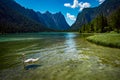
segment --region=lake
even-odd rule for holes
[[[0,80],[119,80],[120,76],[120,49],[114,48],[105,47],[93,44],[87,41],[86,42],[86,37],[91,35],[93,34],[86,34],[72,33],[68,33],[60,32],[62,33],[56,32],[47,32],[43,32],[41,33],[30,33],[10,34],[0,35]],[[23,63],[23,54],[25,54],[24,58],[26,59],[33,58],[39,58],[38,62],[34,63]]]

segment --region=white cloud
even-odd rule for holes
[[[75,21],[76,19],[76,17],[75,16],[70,14],[70,13],[65,14],[67,15],[67,19],[68,18],[71,20]]]
[[[71,7],[70,3],[65,3],[64,6],[67,7]]]
[[[99,4],[101,4],[106,0],[98,0],[99,2]]]
[[[78,0],[74,0],[73,3],[73,5],[72,5],[69,3],[65,3],[64,6],[72,8],[75,8],[79,6],[78,4],[79,4]]]
[[[74,0],[73,2],[73,6],[72,4],[71,8],[75,8],[79,6],[78,4],[79,4],[78,0]]]
[[[86,2],[85,3],[81,2],[79,3],[80,9],[81,12],[84,8],[87,8],[91,6],[90,3]]]
[[[80,9],[80,11],[84,9],[85,8],[87,8],[91,6],[90,3],[86,2],[80,2],[80,4],[78,0],[74,0],[73,3],[73,5],[72,5],[69,3],[65,3],[64,6],[67,7],[74,8],[72,9],[79,7]]]

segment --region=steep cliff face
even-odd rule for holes
[[[42,14],[39,12],[37,12],[37,13],[39,17],[40,21],[43,21],[41,22],[49,28],[55,30],[65,30],[69,28],[70,28],[65,19],[62,13],[60,12],[53,14],[48,11],[47,11],[43,14]]]
[[[58,30],[60,29],[61,30],[68,30],[66,29],[70,28],[65,19],[62,13],[60,11],[59,13],[53,14],[53,18]]]
[[[72,25],[71,30],[78,30],[82,25],[87,23],[91,21],[97,17],[98,15],[102,14],[106,16],[108,16],[108,15],[119,7],[120,7],[120,0],[105,0],[105,2],[103,2],[100,6],[93,8],[87,8],[83,10],[83,11],[79,13],[77,17],[76,22]]]

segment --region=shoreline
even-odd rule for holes
[[[114,34],[107,33],[103,34],[99,34],[91,36],[90,36],[86,38],[87,40],[88,41],[92,43],[96,43],[95,44],[104,46],[114,48],[119,48],[120,50],[120,34]]]

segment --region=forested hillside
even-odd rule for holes
[[[85,32],[90,33],[94,32],[98,33],[109,32],[111,31],[120,32],[120,8],[118,8],[118,9],[114,11],[107,17],[102,14],[101,12],[101,14],[96,17],[98,18],[96,18],[89,23],[84,25],[80,28],[80,32],[83,32],[81,33]]]
[[[27,17],[24,16],[14,10],[10,8],[8,8],[10,7],[5,5],[7,4],[4,4],[1,0],[0,2],[0,33],[7,33],[22,32],[34,32],[41,31],[50,30],[46,28],[43,26],[43,25],[32,20],[27,18]]]
[[[13,0],[0,0],[0,33],[15,33],[30,32],[37,32],[50,31],[54,31],[65,30],[69,28],[69,26],[66,21],[62,13],[50,14],[52,13],[48,14],[46,13],[42,14],[39,12],[35,12],[34,10],[25,8],[20,5]]]

